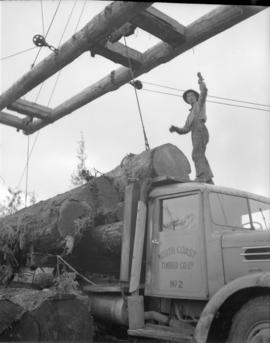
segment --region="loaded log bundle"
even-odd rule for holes
[[[1,267],[0,283],[7,282],[11,275],[21,267],[29,264],[33,269],[36,263],[44,266],[57,255],[68,256],[68,261],[73,261],[80,271],[98,273],[119,272],[119,260],[121,252],[121,235],[123,224],[124,198],[125,186],[132,182],[142,183],[145,179],[163,175],[178,177],[185,181],[189,181],[190,166],[186,157],[177,147],[171,144],[165,144],[149,151],[145,151],[138,155],[128,154],[115,169],[101,176],[93,178],[84,185],[21,210],[12,215],[0,218],[0,249]]]
[[[101,176],[93,178],[84,185],[21,210],[12,215],[0,218],[0,339],[9,340],[13,338],[30,341],[48,340],[65,341],[68,335],[75,340],[85,340],[92,341],[93,331],[89,321],[89,312],[84,299],[80,292],[83,282],[96,283],[119,281],[121,260],[122,234],[124,222],[130,220],[128,211],[125,212],[125,194],[127,185],[134,184],[138,190],[145,181],[160,176],[172,176],[184,181],[189,181],[190,165],[184,154],[174,145],[166,144],[137,155],[128,154],[115,169]],[[67,333],[66,320],[71,323]]]

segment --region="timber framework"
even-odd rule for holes
[[[19,130],[23,130],[25,134],[29,135],[67,115],[107,93],[115,90],[139,76],[185,52],[193,47],[255,14],[263,10],[262,6],[243,6],[229,5],[220,6],[206,14],[187,26],[182,25],[172,18],[152,6],[153,2],[136,2],[116,1],[109,5],[69,39],[59,47],[57,53],[53,52],[24,75],[0,96],[0,123],[14,127]],[[92,56],[97,54],[123,65],[103,78],[54,108],[47,107],[20,98],[80,56],[82,54],[90,51]],[[137,27],[142,29],[159,38],[162,41],[142,53],[119,42],[121,37],[131,35]],[[17,112],[21,116],[4,111],[6,107],[11,112]]]

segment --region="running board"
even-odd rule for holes
[[[180,332],[179,329],[166,326],[157,325],[151,324],[145,324],[147,325],[143,328],[137,329],[129,329],[128,332],[129,335],[134,336],[144,337],[157,339],[158,340],[162,340],[175,342],[182,343],[195,343],[195,340],[193,336],[186,333]]]

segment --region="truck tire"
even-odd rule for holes
[[[270,296],[261,296],[252,299],[243,305],[233,318],[232,325],[230,330],[228,339],[227,343],[270,343]]]

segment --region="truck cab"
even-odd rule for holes
[[[147,256],[145,294],[151,296],[158,296],[167,298],[209,300],[220,288],[239,277],[257,272],[270,272],[270,203],[269,199],[242,191],[200,183],[180,183],[165,186],[157,187],[151,192],[149,199],[149,209],[147,229]]]
[[[130,334],[142,333],[150,329],[155,338],[167,338],[173,341],[220,342],[254,342],[260,338],[262,342],[270,340],[270,202],[268,198],[242,191],[208,184],[191,182],[181,183],[167,180],[163,182],[157,182],[149,195],[147,205],[148,209],[146,231],[145,277],[143,290],[145,318],[149,318],[147,314],[155,309],[158,313],[169,317],[162,323],[161,319],[153,317],[159,324],[159,328],[145,322],[145,329],[129,330]],[[256,305],[260,313],[269,312],[262,319],[258,313],[258,317],[251,325],[249,321],[252,316],[256,318]],[[245,308],[252,306],[254,301],[255,314]],[[244,321],[250,324],[241,325],[238,312]],[[240,325],[242,333],[236,332]]]
[[[249,343],[270,342],[270,199],[243,191],[203,183],[185,182],[169,177],[152,179],[150,192],[143,191],[144,186],[132,184],[126,188],[120,276],[120,288],[110,288],[114,294],[108,295],[109,289],[98,290],[99,295],[93,297],[93,314],[127,326],[129,336],[144,337],[175,342],[192,342],[201,343],[212,342]]]

